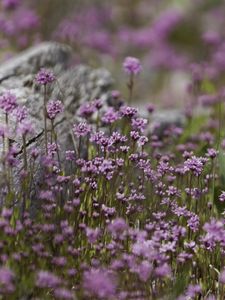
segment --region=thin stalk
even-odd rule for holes
[[[128,87],[129,92],[128,103],[130,104],[132,102],[133,96],[134,80],[134,75],[131,73],[129,81],[127,85]]]
[[[219,150],[220,146],[221,135],[222,121],[222,113],[221,100],[218,105],[218,115],[219,121],[218,136],[217,145],[216,150]]]
[[[56,144],[56,149],[58,161],[60,169],[61,169],[61,164],[59,152],[58,141],[57,137],[57,133],[55,132],[54,125],[54,120],[51,120],[51,124],[52,128],[51,127],[52,134],[54,138],[54,140]]]
[[[45,149],[45,153],[47,156],[47,145],[48,141],[47,134],[47,114],[46,110],[47,98],[47,88],[45,84],[44,86],[44,98],[43,109],[44,125],[44,133]]]
[[[26,141],[26,136],[24,135],[22,136],[23,144],[23,152],[24,166],[25,171],[27,171],[28,167],[27,156]]]
[[[10,192],[11,191],[10,176],[10,169],[5,163],[6,178],[8,187],[8,191]],[[4,150],[6,155],[8,153],[9,149],[9,139],[6,135],[5,138],[5,143],[4,145],[5,149]],[[5,116],[5,121],[6,127],[8,130],[9,121],[8,117],[8,113],[6,113]]]
[[[23,184],[24,185],[23,190],[23,196],[21,212],[21,221],[23,222],[25,210],[26,208],[27,191],[27,175],[26,173]],[[24,133],[22,137],[23,145],[23,152],[24,168],[25,172],[27,172],[28,168],[27,154],[26,143],[26,136]]]

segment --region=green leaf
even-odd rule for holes
[[[202,127],[206,122],[208,120],[208,116],[206,115],[201,115],[194,117],[187,125],[179,141],[180,143],[184,143],[187,139],[193,135],[198,134]]]
[[[201,90],[203,93],[212,94],[216,92],[216,90],[215,86],[210,80],[206,79],[202,81],[201,86]]]

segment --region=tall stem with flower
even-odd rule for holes
[[[131,57],[126,57],[126,58],[123,64],[123,68],[126,73],[130,76],[128,84],[127,84],[129,92],[128,101],[129,105],[132,102],[133,98],[134,80],[134,76],[140,73],[142,69],[142,67],[139,60],[137,58]]]
[[[47,134],[47,85],[50,84],[55,81],[55,77],[53,73],[49,70],[42,68],[38,73],[35,78],[38,85],[44,86],[44,94],[43,109],[44,127],[44,137],[45,151],[46,156],[47,154],[48,137]]]

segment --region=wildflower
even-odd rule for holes
[[[61,282],[60,278],[57,276],[50,272],[41,270],[37,274],[36,286],[38,286],[40,288],[56,288]]]
[[[206,156],[211,158],[212,159],[216,157],[218,153],[218,151],[212,148],[211,148],[207,150]]]
[[[202,157],[200,157],[192,156],[191,158],[187,159],[184,163],[184,167],[185,171],[189,171],[193,172],[195,176],[200,176],[203,170],[204,165],[205,161]]]
[[[196,295],[201,293],[201,289],[200,285],[189,285],[187,290],[185,294],[186,296],[190,298],[194,298]]]
[[[21,106],[23,107],[18,106],[14,112],[15,117],[16,115],[17,122],[21,122],[27,118],[28,116],[28,108],[27,110],[26,106]]]
[[[52,71],[48,70],[49,69],[42,68],[38,73],[35,78],[36,82],[40,85],[46,85],[51,83],[55,81],[56,78],[55,77]]]
[[[101,119],[103,123],[107,124],[111,124],[118,120],[119,119],[119,115],[118,112],[115,111],[114,108],[110,107],[106,112]]]
[[[225,268],[222,270],[221,271],[219,277],[219,282],[223,284],[225,284]]]
[[[117,235],[124,232],[127,228],[128,230],[128,226],[125,221],[125,220],[121,218],[118,218],[114,220],[108,227],[109,230],[112,234]]]
[[[59,113],[63,112],[64,108],[63,103],[59,100],[50,100],[47,105],[47,112],[49,119],[53,120]]]
[[[140,136],[137,142],[137,143],[139,147],[143,147],[148,141],[148,138],[145,136]]]
[[[138,118],[134,119],[133,117],[132,122],[132,129],[135,130],[139,130],[140,132],[144,132],[144,131],[146,128],[148,121],[147,119],[142,118]]]
[[[93,244],[94,243],[96,242],[99,237],[100,233],[100,229],[98,228],[93,229],[91,228],[86,228],[86,235],[88,239],[88,242]]]
[[[75,151],[73,150],[67,150],[65,153],[65,159],[68,161],[74,161],[75,159]]]
[[[160,266],[155,269],[155,274],[160,277],[168,277],[172,275],[171,269],[169,265],[166,263],[164,263],[164,264]]]
[[[55,257],[52,259],[52,263],[56,265],[57,266],[58,266],[62,267],[66,265],[67,261],[68,260],[64,257]]]
[[[85,122],[81,122],[77,125],[74,125],[73,128],[74,135],[78,137],[85,136],[89,133],[91,132],[91,126],[89,125]]]
[[[149,278],[151,274],[152,270],[153,272],[153,267],[151,263],[150,263],[146,260],[142,261],[137,267],[136,273],[137,273],[141,281],[146,282]]]
[[[222,192],[219,197],[219,199],[222,203],[223,202],[225,201],[225,191],[222,191]]]
[[[32,124],[29,120],[24,120],[18,124],[17,130],[17,134],[19,135],[23,135],[32,134],[34,131]]]
[[[90,117],[97,111],[96,104],[93,100],[92,102],[86,102],[80,106],[79,111],[79,115],[84,118],[86,118]]]
[[[148,113],[151,114],[155,111],[155,105],[151,103],[149,103],[146,108],[147,108]]]
[[[9,268],[5,267],[1,267],[0,270],[0,293],[3,294],[9,294],[13,292],[15,288],[14,284],[13,280],[14,281],[15,276],[14,274]]]
[[[110,299],[110,298],[115,296],[116,290],[116,283],[115,279],[107,270],[97,269],[93,268],[89,270],[84,272],[83,281],[83,287],[85,291],[92,296],[98,297],[101,299]]]
[[[189,227],[195,232],[198,230],[199,226],[199,218],[196,214],[192,213],[190,218],[189,218],[187,222],[188,226]]]
[[[55,155],[57,153],[58,145],[55,143],[48,143],[47,148],[47,152],[50,157]]]
[[[2,0],[2,4],[5,9],[15,9],[20,4],[21,0]]]
[[[74,297],[73,293],[69,290],[64,288],[56,288],[54,291],[54,295],[56,299],[65,300],[73,300],[74,298]]]
[[[137,113],[137,109],[133,107],[127,106],[122,106],[120,109],[121,115],[122,113],[122,116],[131,118],[135,116]]]
[[[133,74],[136,75],[140,73],[142,69],[142,67],[140,63],[139,59],[132,57],[126,57],[123,64],[123,68],[125,72],[129,74]]]
[[[7,91],[1,96],[0,97],[0,108],[7,114],[8,114],[12,112],[16,109],[17,105],[17,101],[16,96],[9,91]]]

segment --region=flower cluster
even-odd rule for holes
[[[51,83],[55,81],[55,77],[52,71],[48,70],[49,69],[42,68],[38,73],[35,78],[35,79],[37,83],[37,84],[42,85],[46,85]]]
[[[50,100],[47,105],[47,111],[49,119],[54,120],[58,114],[61,114],[59,113],[63,112],[64,108],[63,103],[59,100]]]

